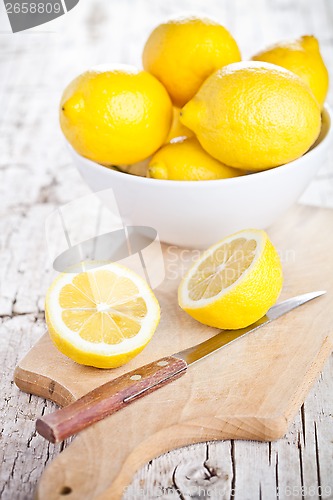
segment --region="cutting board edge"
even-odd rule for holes
[[[292,421],[298,410],[302,405],[307,395],[318,379],[323,370],[325,364],[328,360],[333,351],[333,338],[332,334],[324,337],[316,357],[306,373],[303,383],[299,385],[298,390],[295,394],[294,398],[290,400],[289,411],[285,411],[285,418],[290,422]]]
[[[14,382],[19,389],[24,392],[30,394],[49,400],[55,403],[59,406],[65,406],[76,400],[74,396],[68,389],[46,376],[38,374],[38,386],[36,383],[36,374],[22,368],[18,365],[15,369],[14,374]]]

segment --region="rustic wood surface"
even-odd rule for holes
[[[150,29],[165,17],[195,10],[216,17],[230,29],[239,42],[245,58],[263,46],[280,39],[312,32],[318,36],[329,68],[333,68],[333,5],[331,0],[232,0],[167,0],[81,0],[80,4],[64,17],[30,32],[12,35],[0,2],[0,87],[1,103],[0,126],[0,207],[1,212],[0,309],[0,357],[2,366],[0,412],[0,499],[30,499],[44,467],[62,448],[47,443],[34,433],[35,417],[53,411],[53,404],[22,393],[12,384],[14,366],[44,332],[43,303],[45,291],[52,278],[44,237],[44,221],[56,206],[88,192],[68,158],[57,123],[57,107],[62,88],[75,75],[86,68],[99,63],[117,61],[138,64],[142,45]],[[325,486],[332,485],[333,469],[332,451],[333,435],[332,417],[333,361],[332,356],[318,382],[312,390],[286,438],[270,444],[254,442],[228,441],[196,445],[169,453],[148,464],[136,474],[125,500],[140,498],[214,498],[208,493],[228,476],[229,488],[226,498],[241,500],[285,498],[333,498],[333,491],[325,490]],[[316,179],[301,200],[311,204],[333,207],[333,164],[331,159],[322,169]],[[322,496],[318,494],[318,486],[322,486]]]
[[[298,205],[269,231],[282,258],[285,278],[281,299],[294,296],[305,290],[323,288],[328,291],[325,295],[278,319],[229,346],[224,352],[217,352],[190,367],[185,376],[131,405],[125,405],[122,411],[81,432],[70,446],[47,467],[38,484],[37,499],[60,500],[59,492],[71,490],[73,500],[101,498],[119,500],[138,469],[164,452],[199,442],[228,439],[243,439],[265,441],[274,441],[284,436],[313,384],[318,378],[333,348],[333,334],[331,320],[333,301],[333,276],[326,271],[332,264],[333,233],[327,234],[326,243],[312,244],[317,235],[333,224],[333,210]],[[97,393],[102,394],[101,385],[117,377],[125,381],[129,371],[141,373],[142,365],[193,345],[196,339],[204,340],[212,335],[211,329],[195,321],[175,306],[178,282],[174,275],[176,255],[178,275],[182,274],[185,266],[183,249],[176,250],[166,246],[164,250],[166,277],[156,292],[162,311],[161,322],[152,340],[142,353],[127,365],[110,371],[81,366],[73,362],[57,350],[46,333],[19,363],[15,371],[15,384],[24,391],[46,398],[66,407],[60,412],[71,413],[71,405],[65,406],[97,386]],[[230,491],[232,478],[219,475],[219,484],[214,486],[220,496]],[[145,493],[146,498],[157,496],[157,487]],[[56,423],[57,412],[43,417]],[[186,265],[197,254],[194,250],[187,260]],[[326,491],[333,486],[324,478]],[[130,491],[135,499],[137,492],[133,487]],[[306,232],[302,229],[306,220]]]

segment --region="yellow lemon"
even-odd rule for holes
[[[183,279],[179,287],[178,298],[180,307],[197,320],[206,325],[223,329],[236,329],[245,327],[260,319],[276,301],[281,291],[283,280],[281,263],[277,252],[266,233],[261,230],[250,229],[241,231],[230,236],[209,248],[191,267]]]
[[[162,147],[151,159],[148,169],[148,176],[156,179],[181,180],[194,181],[220,179],[235,177],[242,174],[241,172],[233,168],[224,165],[212,157],[203,149],[198,141],[195,137],[189,138],[184,137],[172,140],[170,143]]]
[[[169,134],[166,140],[166,143],[170,142],[173,139],[180,137],[192,137],[194,134],[191,130],[184,126],[180,121],[180,108],[178,108],[174,106],[173,109],[173,119],[169,133]]]
[[[181,122],[194,131],[204,149],[224,164],[250,171],[257,171],[275,167],[296,159],[305,153],[315,141],[319,134],[321,126],[321,117],[320,108],[308,86],[295,74],[278,66],[262,62],[244,62],[230,65],[216,72],[206,80],[194,98],[184,106],[181,112]]]
[[[303,36],[297,40],[291,41],[281,42],[267,49],[260,52],[251,58],[254,60],[269,62],[283,67],[293,72],[303,79],[310,87],[320,106],[323,106],[328,91],[329,81],[329,77],[327,69],[320,53],[319,44],[317,40],[314,36]]]
[[[151,339],[159,321],[160,313],[159,305],[152,291],[143,279],[130,270],[120,265],[112,263],[86,272],[76,273],[62,273],[55,280],[47,292],[45,309],[47,326],[52,340],[60,351],[78,363],[101,368],[112,368],[120,366],[126,363],[143,350],[146,345]]]
[[[164,143],[169,132],[172,118],[172,105],[167,92],[161,83],[152,75],[144,71],[140,71],[130,67],[120,67],[106,71],[89,71],[79,76],[69,84],[62,96],[60,108],[60,122],[62,130],[67,139],[76,151],[83,156],[102,164],[132,164],[143,160],[152,154]]]
[[[194,17],[179,19],[174,19],[160,25],[152,32],[147,41],[143,53],[143,67],[155,76],[163,83],[176,106],[182,106],[193,97],[205,79],[218,68],[230,63],[240,61],[241,57],[237,44],[228,31],[221,25],[209,19],[202,19]]]

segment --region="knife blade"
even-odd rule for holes
[[[120,410],[140,398],[160,388],[185,374],[189,366],[251,333],[298,307],[326,293],[325,291],[316,291],[293,297],[275,305],[257,322],[245,328],[237,330],[222,330],[214,336],[203,342],[174,354],[160,359],[136,369],[108,382],[85,395],[69,405],[53,413],[38,419],[36,423],[37,432],[52,443],[56,443],[64,440],[96,422]]]
[[[303,304],[326,293],[325,291],[318,291],[316,292],[311,292],[288,299],[271,307],[267,313],[255,323],[252,324],[245,328],[236,330],[222,330],[216,335],[201,343],[173,355],[182,359],[190,366],[197,361],[204,358],[213,352],[222,348],[243,336],[256,330],[289,312]]]

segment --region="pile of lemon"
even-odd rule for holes
[[[189,181],[230,178],[249,172],[272,168],[296,159],[305,153],[318,137],[321,126],[321,112],[328,89],[328,74],[320,54],[317,40],[311,36],[305,36],[293,42],[281,43],[254,56],[251,61],[242,62],[237,43],[224,27],[208,19],[190,18],[170,21],[157,27],[148,38],[143,53],[143,70],[121,66],[89,71],[79,76],[65,89],[60,106],[60,123],[65,136],[79,154],[105,166],[115,166],[133,174],[138,170],[153,178]],[[116,263],[107,263],[100,267],[79,273],[63,273],[53,282],[46,296],[46,319],[51,338],[60,351],[79,363],[102,368],[113,368],[123,365],[139,353],[152,338],[160,319],[159,303],[147,283],[132,271]],[[251,229],[238,232],[210,247],[191,267],[178,288],[178,302],[180,307],[199,322],[216,328],[233,329],[246,327],[261,318],[276,301],[281,291],[283,279],[281,263],[278,253],[264,231]]]
[[[151,33],[145,45],[142,58],[144,70],[119,65],[88,71],[74,79],[64,91],[60,108],[60,123],[66,138],[80,155],[106,166],[118,166],[121,170],[161,179],[184,180],[204,180],[234,177],[246,172],[265,170],[281,165],[296,159],[308,151],[318,136],[321,128],[321,111],[328,89],[328,73],[321,56],[317,39],[312,36],[304,36],[297,40],[280,43],[253,56],[251,61],[241,61],[240,51],[235,40],[225,28],[212,20],[193,17],[173,20],[160,25]]]

